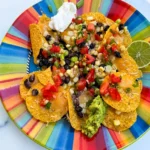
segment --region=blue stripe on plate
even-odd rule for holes
[[[74,134],[73,133],[73,129],[71,129],[70,124],[69,125],[68,121],[64,120],[61,120],[57,122],[56,126],[55,126],[51,135],[47,142],[46,146],[52,148],[52,149],[57,147],[57,149],[62,150],[67,150],[65,149],[71,150],[72,148],[73,142],[73,138]]]
[[[150,73],[144,73],[142,79],[146,80],[150,80]]]
[[[105,1],[107,0],[102,0],[99,10],[99,12],[103,13],[106,17],[107,16],[111,7],[113,3],[113,0],[109,0]]]
[[[138,27],[141,23],[145,22],[146,18],[145,20],[145,17],[136,10],[132,15],[127,21],[125,24],[127,27],[128,25],[128,29],[131,34],[132,32],[135,28],[139,28]]]
[[[15,120],[15,121],[20,128],[24,127],[24,125],[28,123],[28,122],[32,117],[30,113],[29,112],[25,112],[25,113]]]
[[[130,130],[134,137],[137,138],[143,134],[149,127],[149,125],[139,116],[138,115],[137,120],[134,125],[130,128]]]
[[[117,150],[117,148],[109,132],[107,128],[102,126],[102,128],[104,136],[105,141],[107,141],[106,144],[107,150]]]
[[[17,29],[13,26],[12,25],[8,32],[10,34],[20,38],[28,42],[29,42],[29,38]]]
[[[33,55],[32,57],[31,55],[29,64],[26,65],[29,65],[29,73],[39,70],[41,69],[36,65],[35,66],[33,59]]]
[[[12,45],[4,43],[3,42],[0,48],[0,55],[2,56],[6,56],[11,57],[12,56],[21,58],[19,57],[22,57],[27,58],[28,56],[29,50],[24,48]]]
[[[55,15],[57,11],[56,12],[56,8],[54,2],[51,0],[49,0],[48,4],[46,1],[43,1],[38,4],[41,9],[42,13],[46,14],[48,17],[51,17]],[[48,7],[48,5],[51,5],[53,12],[50,12],[50,11]]]
[[[41,9],[39,5],[39,3],[38,3],[33,6],[33,7],[39,15],[42,15]]]

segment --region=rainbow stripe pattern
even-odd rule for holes
[[[143,89],[141,95],[141,103],[138,109],[138,117],[136,122],[129,130],[119,133],[111,130],[104,127],[101,127],[96,135],[91,139],[86,138],[85,136],[80,133],[73,130],[70,125],[67,121],[63,119],[56,123],[52,123],[47,125],[33,118],[27,110],[24,101],[20,98],[19,91],[19,85],[21,78],[27,73],[27,69],[30,72],[37,70],[37,68],[33,63],[33,59],[31,56],[30,62],[28,59],[29,51],[31,47],[29,36],[29,24],[38,22],[39,15],[46,14],[50,17],[56,14],[58,9],[62,4],[63,0],[49,0],[44,0],[35,5],[24,12],[18,18],[13,24],[4,38],[0,48],[0,95],[3,104],[6,110],[11,118],[15,123],[26,135],[39,144],[49,149],[58,150],[116,150],[124,147],[132,143],[144,133],[148,130],[150,123],[150,66],[146,69],[142,70],[144,74],[142,79],[143,83]],[[150,42],[150,23],[136,9],[124,2],[119,0],[84,0],[84,5],[78,9],[78,15],[87,12],[93,11],[97,11],[101,12],[113,20],[120,18],[126,26],[127,25],[133,39],[133,40],[144,39]],[[76,3],[80,0],[64,0],[67,1]],[[52,8],[52,13],[47,9],[49,4]]]

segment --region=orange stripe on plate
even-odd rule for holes
[[[5,99],[3,102],[5,106],[5,108],[9,111],[15,107],[23,102],[25,102],[21,99],[20,94],[16,94],[18,95],[14,95]]]
[[[127,12],[126,12],[122,18],[122,23],[125,23],[135,11],[136,9],[132,7],[130,7]]]
[[[81,136],[80,132],[76,131],[74,133],[74,137],[73,150],[80,150],[80,136]]]
[[[35,16],[33,17],[37,19],[35,20],[39,20],[39,15],[36,10],[32,7],[31,6],[28,10],[28,12],[29,12],[33,15],[31,16]]]
[[[76,0],[70,0],[70,2],[74,2],[72,3],[76,4]]]
[[[85,13],[90,12],[91,8],[92,0],[87,0],[86,4],[83,6],[83,13]]]
[[[35,138],[38,133],[41,129],[43,127],[44,123],[40,122],[39,121],[36,125],[29,134],[29,135],[31,138]]]
[[[21,79],[17,79],[15,80],[2,83],[0,83],[0,90],[5,89],[10,87],[10,84],[12,88],[12,86],[16,86],[20,84]]]
[[[28,121],[28,122],[22,129],[27,135],[31,130],[37,123],[37,120],[33,118]]]

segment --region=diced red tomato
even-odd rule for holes
[[[88,50],[89,50],[87,46],[86,46],[82,48],[81,47],[80,53],[83,54],[88,54]]]
[[[48,58],[48,54],[46,50],[44,50],[43,49],[42,54],[44,57],[44,58]]]
[[[53,75],[53,79],[55,83],[55,85],[60,86],[62,84],[62,80],[60,76],[59,75],[55,75],[54,77]]]
[[[52,69],[53,72],[57,71],[59,69],[55,66],[53,66]]]
[[[86,79],[87,79],[89,83],[94,82],[95,70],[96,69],[91,69],[87,75]]]
[[[59,53],[60,51],[60,47],[57,45],[52,45],[51,49],[49,50],[53,53]]]
[[[84,89],[86,86],[86,80],[83,78],[81,78],[78,82],[76,86],[77,90],[80,91],[84,90]]]
[[[73,22],[77,24],[80,24],[84,22],[80,19],[76,18],[77,19],[73,18],[72,21]]]
[[[84,31],[83,36],[84,39],[86,40],[88,36],[87,31]]]
[[[105,60],[106,61],[108,61],[108,53],[104,46],[100,48],[102,49],[99,50],[100,53],[102,53]]]
[[[81,69],[82,68],[84,67],[82,62],[80,61],[78,65]]]
[[[94,32],[95,31],[95,27],[93,23],[89,23],[87,27],[87,30],[91,32]]]
[[[40,106],[45,106],[45,103],[46,99],[42,99],[40,102]]]
[[[45,99],[51,100],[53,97],[53,93],[51,92],[49,91],[51,90],[43,90],[42,95]]]
[[[114,52],[117,51],[118,47],[116,44],[114,44],[111,46],[111,50]]]
[[[78,45],[85,41],[85,39],[83,38],[78,39],[76,41],[76,45]]]
[[[95,58],[89,54],[85,54],[86,62],[86,64],[92,64],[95,60]]]
[[[108,88],[109,94],[113,100],[115,100],[120,101],[121,99],[121,98],[120,94],[116,88],[110,87],[109,90]]]
[[[108,93],[109,83],[110,82],[103,82],[100,87],[100,94],[104,95]]]
[[[94,88],[90,88],[88,91],[91,96],[94,96],[95,92]]]
[[[101,39],[99,35],[97,34],[95,34],[95,40],[100,41]]]
[[[66,71],[64,67],[62,67],[58,70],[60,70],[60,72],[64,74]]]
[[[117,76],[114,74],[110,74],[110,76],[109,76],[112,83],[117,83],[121,82],[121,78]]]

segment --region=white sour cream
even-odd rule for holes
[[[50,22],[49,23],[49,27],[52,29],[59,31],[59,32],[63,32],[69,25],[72,21],[73,18],[75,18],[77,11],[76,5],[74,3],[70,2],[64,2],[62,6],[58,9],[58,13],[53,17],[52,17]]]

